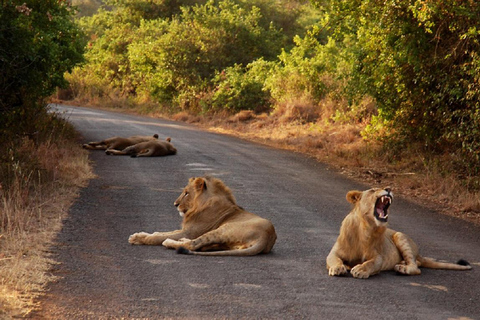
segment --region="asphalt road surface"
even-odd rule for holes
[[[97,178],[90,181],[72,208],[52,251],[60,264],[51,272],[62,278],[50,285],[47,295],[40,301],[44,310],[33,317],[41,319],[376,319],[480,319],[480,228],[467,222],[435,213],[398,197],[394,198],[389,221],[390,227],[408,234],[419,244],[422,255],[455,262],[461,257],[471,262],[474,268],[469,271],[451,271],[422,269],[421,276],[402,276],[392,272],[384,272],[365,280],[328,276],[325,259],[337,237],[341,221],[351,208],[344,198],[348,190],[371,188],[351,181],[311,158],[296,153],[279,150],[227,136],[210,133],[182,123],[76,107],[56,106],[82,134],[85,142],[100,140],[112,136],[148,135],[159,134],[160,139],[170,136],[179,153],[174,156],[151,158],[131,158],[127,156],[108,156],[102,151],[90,151]],[[129,235],[136,232],[170,231],[179,228],[181,219],[173,203],[190,177],[206,174],[221,178],[233,191],[239,205],[273,222],[278,238],[271,254],[248,257],[208,257],[181,255],[160,246],[132,246],[127,241]]]

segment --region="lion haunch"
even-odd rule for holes
[[[338,276],[346,274],[349,269],[354,278],[365,278],[386,270],[393,270],[406,275],[417,275],[421,273],[420,267],[436,269],[467,270],[472,268],[464,259],[457,264],[440,262],[420,256],[417,245],[406,234],[387,228],[387,224],[389,209],[393,199],[393,195],[390,188],[381,189],[375,188],[363,192],[359,191],[351,191],[347,193],[347,201],[354,204],[354,208],[343,220],[337,240],[326,259],[329,275]]]
[[[122,150],[108,149],[104,152],[108,155],[129,155],[132,157],[153,157],[160,156],[175,155],[177,152],[176,148],[171,144],[171,138],[168,138],[164,141],[153,140],[142,142],[129,146]]]
[[[176,249],[178,253],[205,255],[216,255],[247,256],[270,252],[275,243],[277,237],[273,224],[268,220],[246,211],[237,205],[234,197],[230,190],[221,180],[209,176],[197,178],[191,178],[181,194],[174,203],[183,219],[181,230],[166,232],[156,232],[151,234],[143,232],[132,234],[129,238],[130,244],[162,245],[168,248]]]
[[[140,135],[128,137],[129,138],[122,137],[118,137],[118,136],[106,139],[101,141],[95,142],[90,142],[83,145],[83,149],[98,150],[108,150],[106,149],[122,150],[130,146],[143,142],[150,141],[154,141],[158,139],[158,134],[154,134],[153,136],[140,136]]]

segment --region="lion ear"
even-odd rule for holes
[[[360,200],[362,193],[361,191],[353,190],[354,191],[349,191],[346,196],[347,201],[353,204]]]
[[[207,189],[206,181],[202,178],[196,178],[194,182],[194,186],[197,192],[198,191],[203,191]]]

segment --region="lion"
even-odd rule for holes
[[[393,195],[390,188],[374,188],[366,191],[351,191],[346,194],[347,201],[354,204],[354,208],[343,220],[338,238],[326,259],[327,268],[330,276],[338,276],[346,274],[349,269],[354,278],[367,278],[385,270],[393,270],[406,275],[418,275],[422,272],[419,267],[436,269],[467,270],[472,269],[468,262],[461,260],[456,264],[440,262],[419,255],[419,249],[412,239],[403,233],[387,228],[387,224],[389,209],[393,199]]]
[[[154,134],[153,136],[140,136],[140,135],[128,137],[129,138],[115,136],[115,137],[110,138],[97,142],[90,142],[86,144],[82,144],[84,149],[97,150],[105,150],[109,149],[122,150],[128,147],[139,143],[158,139],[158,134]]]
[[[219,179],[208,176],[190,178],[187,185],[174,204],[183,220],[181,229],[169,232],[156,232],[151,234],[144,232],[132,234],[129,238],[129,243],[137,245],[162,245],[171,249],[176,249],[178,253],[199,255],[220,256],[249,256],[264,253],[269,253],[274,245],[277,237],[273,224],[269,221],[245,210],[238,205],[230,189]]]
[[[122,150],[108,149],[104,152],[108,155],[129,155],[132,157],[151,157],[160,156],[175,155],[177,152],[176,148],[171,144],[171,138],[166,138],[166,141],[149,140],[151,141],[142,142],[129,146]]]

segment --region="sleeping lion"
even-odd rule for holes
[[[181,194],[174,203],[183,219],[181,230],[166,232],[156,232],[151,234],[143,232],[132,234],[128,240],[131,244],[162,245],[168,248],[175,249],[180,253],[202,255],[229,256],[247,256],[270,252],[275,243],[277,237],[273,224],[269,221],[245,210],[237,205],[234,197],[229,188],[218,178],[208,177],[191,178]]]
[[[90,142],[86,144],[82,144],[84,149],[97,150],[105,150],[109,149],[122,150],[132,145],[143,142],[147,141],[156,140],[159,138],[158,134],[154,134],[153,136],[140,136],[140,135],[128,137],[129,138],[114,136],[116,137],[109,138],[101,141],[95,142]]]
[[[327,267],[330,276],[338,276],[346,274],[348,269],[354,278],[366,278],[385,270],[394,270],[402,274],[411,275],[417,275],[421,273],[420,267],[436,269],[467,270],[472,268],[465,260],[460,260],[457,264],[440,262],[420,256],[417,246],[407,235],[387,228],[388,211],[393,199],[393,195],[390,188],[381,189],[375,188],[363,192],[359,191],[351,191],[346,194],[347,201],[354,204],[354,208],[343,220],[338,238],[326,259]]]
[[[108,149],[104,152],[108,155],[129,155],[132,157],[153,157],[160,156],[175,155],[177,152],[176,148],[171,144],[171,138],[168,138],[164,141],[153,140],[142,142],[129,146],[122,150]]]

